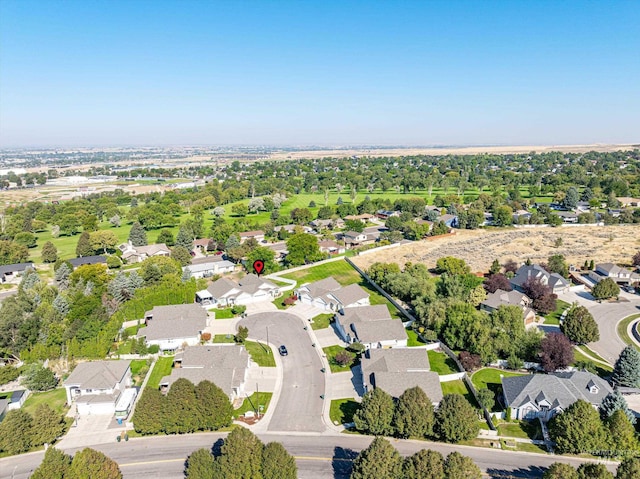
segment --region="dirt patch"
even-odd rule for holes
[[[456,230],[456,235],[421,241],[373,253],[352,258],[355,264],[365,269],[375,262],[394,262],[402,266],[407,262],[426,264],[429,268],[433,268],[440,257],[453,256],[464,259],[470,266],[473,271],[487,271],[496,257],[503,264],[508,258],[522,263],[528,258],[535,262],[542,262],[554,254],[564,254],[569,264],[582,265],[584,261],[593,259],[596,263],[609,262],[624,264],[629,264],[633,255],[640,249],[640,225],[625,225],[623,226],[538,228],[497,230],[493,229],[471,230]],[[559,237],[563,243],[556,248],[556,242]]]

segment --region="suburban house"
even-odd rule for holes
[[[244,305],[262,301],[270,301],[281,294],[279,287],[272,283],[253,274],[248,274],[237,282],[231,280],[226,278],[222,278],[214,282],[205,290],[196,292],[196,302],[202,305],[218,305],[223,307],[235,305],[235,304]]]
[[[458,216],[456,215],[449,214],[445,214],[436,219],[438,220],[436,221],[441,221],[443,223],[448,227],[453,228],[458,226]]]
[[[627,197],[618,197],[617,199],[620,203],[623,208],[630,207],[640,207],[640,200],[639,198]]]
[[[198,344],[202,333],[209,324],[209,317],[206,310],[196,304],[182,304],[179,305],[155,306],[152,310],[145,313],[145,327],[139,329],[138,336],[145,337],[147,346],[156,345],[163,351],[173,351],[182,347],[186,344],[190,346]]]
[[[106,264],[106,256],[102,255],[95,255],[91,256],[80,257],[68,260],[74,269],[80,266],[86,265],[101,264]]]
[[[318,242],[320,252],[334,255],[335,254],[342,254],[346,251],[344,246],[339,245],[336,241],[330,240],[323,240]]]
[[[266,247],[274,251],[275,255],[274,260],[279,262],[283,260],[288,253],[286,242],[282,241],[283,242],[271,243],[267,244]]]
[[[220,344],[216,345],[207,345],[190,347],[175,356],[171,374],[162,378],[160,382],[161,391],[166,392],[177,379],[184,378],[196,385],[202,381],[207,380],[217,385],[227,394],[231,402],[244,396],[244,389],[250,363],[250,358],[244,347],[231,344]]]
[[[256,231],[251,231],[239,233],[239,236],[241,244],[248,240],[249,239],[254,239],[260,243],[261,242],[265,240],[265,238],[264,231],[260,230],[254,230]]]
[[[126,243],[122,244],[118,247],[122,253],[122,259],[129,263],[141,262],[150,257],[159,256],[170,256],[171,250],[163,243],[141,246],[133,246],[130,240]]]
[[[310,233],[314,230],[309,226],[303,226],[292,224],[288,224],[290,225],[275,226],[273,231],[277,233],[284,229],[287,233],[291,234],[295,234],[296,230],[296,228],[299,228],[302,232],[306,233]]]
[[[345,221],[349,220],[354,221],[360,221],[365,224],[370,220],[375,217],[374,215],[364,213],[366,214],[352,215],[348,215],[344,217]]]
[[[4,265],[0,266],[0,283],[16,282],[17,278],[21,277],[24,272],[27,268],[33,268],[33,262],[26,262],[28,263],[23,263]]]
[[[211,239],[207,238],[200,238],[202,239],[198,239],[194,240],[193,245],[193,250],[200,249],[200,251],[204,253],[207,249],[207,247]]]
[[[513,219],[514,223],[519,223],[521,217],[524,221],[529,221],[532,215],[533,214],[528,211],[523,209],[522,209],[515,211],[513,214]]]
[[[79,415],[114,415],[116,408],[116,403],[121,394],[132,385],[130,365],[130,361],[126,360],[106,361],[81,362],[64,382],[68,405],[75,401]]]
[[[385,304],[370,306],[365,306],[353,308],[346,308],[335,315],[335,327],[338,334],[345,343],[361,342],[367,349],[402,347],[407,345],[407,336],[402,322],[398,319],[392,319]]]
[[[214,261],[203,263],[193,264],[183,267],[183,271],[189,270],[193,278],[204,278],[219,274],[229,273],[234,271],[237,265],[227,260],[222,260],[220,261]]]
[[[519,268],[510,282],[514,289],[522,292],[522,285],[528,280],[532,278],[539,278],[542,283],[551,287],[553,294],[560,294],[568,292],[570,287],[570,283],[560,275],[556,273],[550,273],[540,266],[536,264],[533,265],[524,265]]]
[[[385,220],[393,216],[400,216],[400,211],[388,210],[381,209],[376,212],[376,216],[380,219]]]
[[[348,231],[343,233],[342,234],[342,240],[344,241],[347,248],[360,246],[365,244],[369,244],[375,242],[375,237],[371,236],[371,237],[364,232],[359,233],[354,231]]]
[[[396,399],[408,389],[418,386],[423,390],[435,406],[439,404],[443,396],[438,374],[431,371],[427,353],[424,349],[404,348],[395,348],[391,349],[371,349],[362,357],[361,364],[364,390],[368,391],[378,387]]]
[[[609,383],[592,373],[581,371],[576,371],[565,373],[536,374],[511,377],[505,377],[501,379],[506,407],[511,408],[511,418],[516,419],[536,419],[549,420],[555,415],[564,411],[569,406],[580,399],[587,401],[595,407],[599,407],[605,397],[613,391]]]
[[[335,219],[318,219],[314,220],[309,223],[315,230],[321,229],[340,229],[344,227],[344,221],[340,217]]]
[[[523,293],[516,291],[506,291],[498,289],[493,293],[488,294],[485,300],[480,303],[480,309],[489,312],[489,313],[496,310],[502,306],[517,306],[523,310],[523,319],[525,325],[535,322],[536,315],[534,311],[530,308],[531,300]]]
[[[640,281],[640,275],[628,269],[616,265],[612,263],[601,263],[596,265],[595,270],[589,273],[588,277],[596,282],[596,283],[601,281],[606,278],[609,278],[620,284],[632,284]]]
[[[578,214],[573,212],[567,211],[559,211],[555,213],[562,219],[563,223],[573,224],[578,223]]]
[[[307,304],[311,304],[319,308],[331,311],[340,311],[345,308],[362,306],[366,306],[370,304],[369,297],[369,293],[357,284],[351,284],[343,288],[332,276],[319,281],[302,285],[297,291],[298,300],[302,303]]]

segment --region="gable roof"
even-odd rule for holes
[[[439,403],[443,396],[438,374],[431,371],[426,350],[410,348],[393,348],[391,349],[370,349],[362,359],[362,368],[364,381],[368,388],[374,387],[379,388],[396,398],[408,389],[417,386],[422,389],[433,403]]]
[[[357,284],[351,284],[347,286],[331,292],[330,295],[335,297],[342,305],[347,305],[355,303],[369,297],[369,293]]]
[[[102,255],[92,255],[94,256],[89,256],[74,258],[67,261],[75,268],[84,265],[90,265],[95,264],[106,263],[106,256]]]
[[[260,278],[254,274],[248,274],[237,282],[224,278],[219,279],[208,286],[207,290],[214,299],[242,294],[245,293],[253,296],[257,292],[260,290],[266,290],[268,291],[279,288],[276,285],[264,279]]]
[[[336,319],[345,331],[351,330],[360,342],[365,343],[373,343],[381,341],[398,340],[402,340],[407,338],[406,332],[402,323],[399,319],[392,319],[386,304],[381,305],[365,306],[344,309],[343,314],[337,314]]]
[[[14,273],[24,271],[28,268],[33,266],[33,262],[26,262],[28,263],[23,263],[4,265],[0,266],[0,274]]]
[[[327,293],[336,291],[340,289],[341,285],[332,277],[328,277],[326,278],[312,283],[308,283],[301,286],[300,289],[305,289],[311,297],[320,297],[326,295]]]
[[[488,294],[485,300],[480,303],[484,306],[493,309],[497,309],[501,306],[517,306],[521,307],[529,303],[530,299],[524,294],[514,290],[509,292],[499,289],[492,293]]]
[[[547,401],[551,408],[560,408],[564,410],[570,405],[580,399],[595,405],[600,405],[602,401],[612,390],[608,383],[594,374],[582,371],[575,371],[566,373],[536,374],[512,377],[502,377],[502,383],[505,400],[508,406],[512,408],[519,408],[531,402],[537,405],[543,400]],[[588,390],[591,383],[598,387],[598,393],[592,393]]]
[[[153,341],[191,337],[197,337],[199,333],[205,329],[207,322],[208,314],[200,305],[196,304],[183,305],[155,306],[147,315],[151,314],[152,318],[144,328],[140,328],[138,335],[146,337],[146,341]]]
[[[199,305],[194,303],[190,304],[181,304],[175,305],[155,306],[152,310],[145,312],[145,317],[151,316],[153,321],[164,320],[189,319],[200,319],[207,320],[207,311]]]
[[[80,363],[64,382],[64,386],[78,386],[82,389],[109,389],[114,387],[117,383],[121,381],[129,369],[131,361],[125,360],[106,361],[96,361]]]

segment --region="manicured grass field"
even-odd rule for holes
[[[576,346],[576,350],[577,349],[586,354],[596,359],[605,363],[609,363],[604,358],[594,351],[587,346],[586,345],[582,345],[580,346]]]
[[[640,349],[630,337],[627,331],[629,324],[636,320],[640,318],[640,314],[636,314],[628,317],[621,321],[620,322],[617,327],[617,332],[619,336],[625,343],[629,345],[633,345],[636,349],[640,350]]]
[[[148,361],[144,359],[139,359],[137,360],[132,360],[131,365],[131,370],[132,378],[134,378],[136,386],[140,386],[143,382],[145,377],[148,372],[148,368],[145,370]]]
[[[145,388],[154,389],[158,389],[160,382],[162,378],[171,374],[171,370],[173,366],[173,356],[162,356],[164,357],[159,357],[152,371],[147,384]]]
[[[236,316],[231,312],[231,308],[226,308],[224,309],[217,309],[211,310],[216,313],[215,314],[215,319],[230,319]]]
[[[251,357],[253,361],[262,367],[275,367],[276,365],[273,353],[270,347],[264,344],[252,341],[245,341],[244,345],[247,351]]]
[[[359,407],[359,403],[351,398],[344,399],[331,400],[330,411],[330,419],[335,424],[344,424],[353,422],[353,416]]]
[[[235,419],[243,415],[249,411],[254,411],[259,410],[261,415],[266,412],[270,402],[272,396],[272,392],[260,392],[258,393],[253,393],[249,398],[245,398],[242,404],[238,409],[234,410],[233,415]],[[259,409],[259,406],[263,406],[262,410]]]
[[[524,420],[515,422],[502,423],[497,426],[499,436],[513,437],[527,439],[542,439],[542,434],[539,423],[538,421],[527,421]]]
[[[69,407],[65,406],[67,400],[66,395],[66,389],[63,387],[44,392],[34,392],[28,397],[21,409],[33,415],[40,404],[47,404],[55,411],[60,414],[64,414],[68,411]]]
[[[215,343],[235,343],[234,335],[214,335],[212,342]]]
[[[425,343],[420,340],[416,331],[410,328],[407,328],[406,331],[408,338],[407,344],[409,347],[424,346]]]
[[[330,326],[330,322],[334,314],[328,313],[326,314],[322,314],[315,316],[312,320],[311,326],[313,330],[316,330],[328,328]]]
[[[579,361],[583,361],[591,364],[595,369],[596,375],[603,377],[607,377],[613,372],[613,367],[608,365],[602,364],[598,362],[593,361],[588,357],[582,353],[580,349],[576,347],[574,350],[574,365]]]
[[[327,357],[330,367],[331,372],[334,373],[348,371],[350,370],[351,366],[354,366],[353,361],[349,364],[344,366],[339,365],[335,360],[335,357],[339,352],[347,350],[340,346],[336,345],[324,348],[323,350]],[[351,359],[356,359],[356,354],[349,351],[347,351],[353,358]]]
[[[557,306],[555,311],[545,316],[545,320],[544,325],[559,325],[559,321],[562,314],[565,310],[571,306],[570,304],[564,301],[560,300],[556,300],[556,304]]]
[[[432,350],[427,351],[430,365],[430,369],[440,375],[444,375],[453,374],[459,372],[456,365],[454,361],[448,357],[445,353]]]
[[[443,395],[450,394],[459,394],[464,396],[471,405],[475,407],[479,407],[472,394],[467,387],[463,380],[459,379],[460,380],[449,381],[441,383],[440,382],[443,394]]]
[[[483,388],[487,388],[494,390],[496,386],[501,386],[501,376],[507,377],[521,376],[525,374],[520,373],[510,372],[503,370],[492,368],[482,368],[474,373],[471,377],[472,382],[477,391]]]

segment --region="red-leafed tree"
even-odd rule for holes
[[[535,278],[530,278],[525,281],[522,286],[523,291],[528,297],[532,299],[532,307],[537,311],[541,313],[550,313],[556,309],[556,303],[557,295],[553,294],[551,287],[543,283],[541,279],[533,277]]]
[[[574,354],[572,345],[568,338],[563,333],[549,333],[541,342],[541,348],[540,357],[542,365],[545,371],[550,372],[566,367],[574,361]]]
[[[495,273],[487,277],[483,285],[485,289],[488,293],[493,293],[498,289],[506,291],[512,291],[512,287],[508,278],[503,274],[499,273]]]

